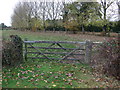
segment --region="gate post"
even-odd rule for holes
[[[90,63],[92,54],[92,46],[93,42],[91,41],[86,41],[85,48],[85,63],[88,64]]]
[[[25,53],[24,56],[26,62],[27,60],[27,43],[23,43],[25,44]],[[24,41],[27,41],[27,38],[25,38]]]
[[[118,44],[120,47],[120,31],[118,34]]]
[[[120,52],[120,31],[118,34],[118,49],[119,51],[117,52]],[[119,56],[118,59],[120,58],[120,53],[117,55]]]

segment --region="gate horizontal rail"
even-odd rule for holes
[[[26,47],[29,48],[33,48],[46,49],[62,49],[69,50],[73,50],[77,48],[56,48],[44,47]],[[84,50],[86,49],[80,48],[77,50]]]
[[[85,42],[72,41],[24,41],[24,43],[63,43],[76,44],[85,44]]]
[[[44,57],[27,57],[30,59],[47,59]],[[49,58],[52,60],[63,60],[60,58]],[[81,60],[79,59],[64,59],[67,60]]]
[[[43,54],[68,54],[65,52],[43,52]],[[73,53],[72,55],[86,55],[84,53],[78,54]],[[34,54],[38,54],[40,52],[26,52],[29,53]]]

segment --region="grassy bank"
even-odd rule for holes
[[[3,68],[3,87],[10,88],[8,87],[15,88],[108,88],[106,87],[113,88],[117,88],[119,87],[119,83],[110,78],[105,77],[101,77],[92,73],[90,67],[87,65],[83,65],[79,63],[73,63],[69,64],[65,63],[49,62],[33,62],[29,61],[25,63],[20,65],[19,67],[11,68]]]

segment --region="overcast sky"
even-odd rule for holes
[[[5,23],[5,25],[10,26],[11,24],[11,17],[13,13],[15,6],[19,1],[23,1],[21,0],[0,0],[0,23]],[[46,0],[49,1],[51,0]],[[22,0],[24,1],[26,0]],[[65,0],[67,1],[69,0]],[[42,1],[43,1],[44,0],[42,0]],[[60,0],[60,1],[61,1],[62,0]],[[112,6],[112,8],[113,8],[113,7]]]
[[[6,23],[4,24],[8,26],[11,25],[11,16],[13,13],[13,12],[15,5],[19,0],[0,0],[0,23]]]
[[[5,23],[5,25],[10,26],[11,25],[11,17],[13,13],[13,10],[14,10],[15,6],[19,1],[22,1],[22,0],[0,0],[0,23]],[[50,1],[50,0],[46,0],[46,1]],[[25,0],[23,0],[24,2]],[[40,1],[43,1],[43,0]],[[32,1],[32,0],[31,1]],[[51,0],[52,1],[52,0]],[[61,1],[61,0],[60,1]]]

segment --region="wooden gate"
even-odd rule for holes
[[[89,41],[84,42],[70,41],[28,41],[26,40],[24,41],[25,45],[25,52],[24,56],[26,61],[28,58],[33,59],[40,59],[55,60],[78,60],[82,62],[84,61],[85,63],[89,63],[89,62],[91,58],[92,45],[93,43]]]

